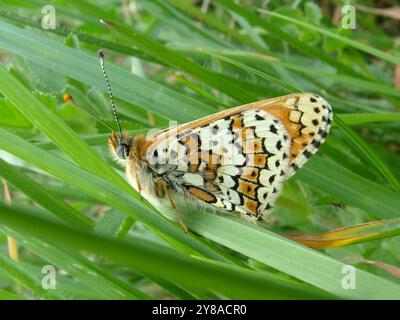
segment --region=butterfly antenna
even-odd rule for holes
[[[112,111],[120,133],[120,136],[122,136],[122,131],[120,123],[116,109],[116,107],[113,96],[110,82],[108,78],[107,74],[105,70],[104,63],[104,53],[102,50],[98,50],[98,55],[102,71],[106,81],[108,92],[110,99],[112,107]]]
[[[68,94],[64,94],[63,98],[65,102],[67,102],[73,105],[81,111],[85,113],[92,118],[100,123],[105,127],[111,131],[113,131],[113,128],[93,114],[80,106],[76,103],[72,96]]]

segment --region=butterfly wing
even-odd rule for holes
[[[172,188],[215,208],[227,211],[236,211],[259,219],[271,209],[284,181],[303,165],[312,154],[316,153],[330,129],[333,114],[330,105],[322,98],[314,94],[300,93],[250,104],[227,110],[164,132],[158,136],[148,150],[148,161],[150,166],[166,179]]]

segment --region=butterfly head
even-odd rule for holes
[[[110,149],[116,160],[120,162],[124,162],[130,158],[131,151],[133,148],[134,139],[125,132],[121,133],[123,134],[118,134],[114,132],[113,131],[111,135],[109,138],[109,143]]]

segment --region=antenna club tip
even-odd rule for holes
[[[72,96],[68,94],[64,94],[63,96],[63,100],[66,102],[73,102],[73,100]]]
[[[107,26],[112,26],[113,24],[111,21],[103,19],[99,19],[100,23],[101,23]]]
[[[104,59],[104,57],[105,55],[103,50],[99,50],[97,54],[100,60],[103,61]]]

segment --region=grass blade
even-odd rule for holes
[[[183,217],[188,226],[200,234],[227,247],[308,283],[342,298],[353,299],[393,299],[400,296],[400,286],[358,269],[356,271],[358,282],[355,290],[346,290],[341,286],[342,272],[345,264],[317,251],[304,247],[283,237],[250,223],[237,219],[224,217],[213,214],[198,215],[194,212],[189,212]],[[390,293],[386,290],[390,287]]]
[[[147,53],[160,59],[168,65],[172,67],[188,73],[212,87],[217,89],[231,97],[243,103],[253,101],[258,98],[250,92],[244,90],[234,82],[214,72],[208,71],[198,64],[187,59],[176,52],[172,51],[164,46],[133,29],[111,21],[105,21],[105,24],[124,36],[127,40]]]
[[[298,171],[294,177],[318,190],[336,196],[344,202],[362,209],[370,213],[378,219],[388,219],[398,217],[400,213],[400,198],[397,193],[384,187],[380,184],[376,183],[349,170],[333,161],[329,160],[324,157],[318,157],[309,161],[302,169]]]
[[[330,297],[318,290],[312,291],[308,286],[281,283],[255,272],[219,263],[211,263],[201,260],[182,256],[164,248],[160,249],[145,241],[138,243],[128,243],[100,237],[36,218],[21,211],[0,205],[0,220],[9,227],[25,234],[29,234],[47,241],[56,242],[66,248],[76,251],[86,249],[110,258],[141,271],[145,271],[152,274],[160,275],[183,285],[195,288],[203,288],[205,283],[210,290],[222,293],[230,297],[242,299],[261,298],[305,298]],[[36,227],[34,231],[30,226],[34,224]],[[160,260],[163,267],[159,268]],[[391,289],[390,284],[387,290]],[[154,263],[156,258],[158,262]]]
[[[43,288],[41,283],[41,279],[32,275],[30,271],[25,268],[21,265],[12,260],[2,253],[0,256],[0,269],[8,274],[24,287],[28,289],[38,296],[45,299],[66,299],[67,297],[62,294],[61,295],[56,293],[52,292],[52,290],[47,290]]]
[[[89,218],[82,214],[74,208],[51,194],[42,186],[23,174],[18,170],[0,158],[0,175],[18,188],[27,195],[29,196],[39,204],[57,216],[66,221],[69,222],[78,227],[94,227],[94,222]]]
[[[334,58],[329,56],[325,52],[314,46],[309,45],[296,39],[295,37],[284,31],[280,27],[266,21],[262,19],[252,12],[248,10],[243,7],[236,4],[231,0],[220,0],[218,3],[227,9],[232,11],[248,20],[252,25],[259,25],[265,29],[271,37],[277,38],[281,41],[283,40],[288,42],[288,44],[300,51],[332,66],[340,72],[343,72],[353,76],[362,78],[365,77],[361,75],[348,66],[338,61]]]
[[[351,114],[338,114],[339,117],[345,124],[350,125],[355,125],[371,123],[387,122],[391,122],[400,121],[400,113],[353,113]]]
[[[290,17],[274,12],[269,11],[267,10],[259,9],[259,11],[265,13],[269,15],[295,24],[305,28],[322,34],[326,36],[340,41],[352,47],[369,54],[395,64],[400,64],[400,57],[390,55],[382,51],[361,43],[357,41],[344,37],[329,31]]]
[[[311,248],[322,249],[340,247],[353,244],[366,242],[379,239],[395,236],[400,234],[400,219],[398,218],[393,219],[369,222],[364,224],[342,228],[319,234],[311,234],[289,233],[283,234],[285,237],[305,245]]]
[[[106,164],[76,135],[74,131],[63,122],[60,117],[56,116],[50,109],[45,107],[36,97],[9,73],[5,70],[4,66],[0,66],[0,92],[11,101],[16,108],[28,119],[40,129],[45,134],[62,150],[81,166],[87,170],[100,176],[107,180],[116,184],[125,190],[130,191],[133,189],[110,167]]]
[[[61,74],[106,91],[104,82],[96,55],[90,55],[82,51],[78,51],[42,36],[32,31],[19,28],[0,20],[0,48],[10,51],[47,68],[54,70]],[[152,81],[133,75],[128,71],[109,63],[107,67],[108,74],[113,84],[113,92],[115,96],[160,115],[182,122],[199,118],[213,112],[214,109],[192,98]],[[77,64],[81,67],[76,68]]]
[[[297,92],[302,91],[297,88],[287,83],[264,72],[262,72],[258,70],[246,65],[234,60],[218,54],[210,52],[210,51],[202,49],[199,50],[203,51],[210,55],[228,63],[229,63],[249,72],[254,74],[270,82],[278,85],[284,89],[290,92]]]
[[[335,123],[349,139],[353,144],[357,145],[359,150],[364,153],[364,154],[374,165],[381,173],[397,192],[400,192],[400,183],[391,171],[386,165],[370,148],[359,136],[340,119],[337,115],[335,118]]]
[[[41,257],[49,263],[66,272],[77,280],[82,282],[90,290],[104,299],[150,299],[150,296],[142,292],[106,271],[86,258],[77,255],[58,248],[53,243],[48,243],[44,244],[41,240],[36,239],[25,234],[21,235],[11,230],[5,230],[5,233],[10,235],[25,247],[35,254]],[[29,212],[26,208],[21,208],[22,211]]]

